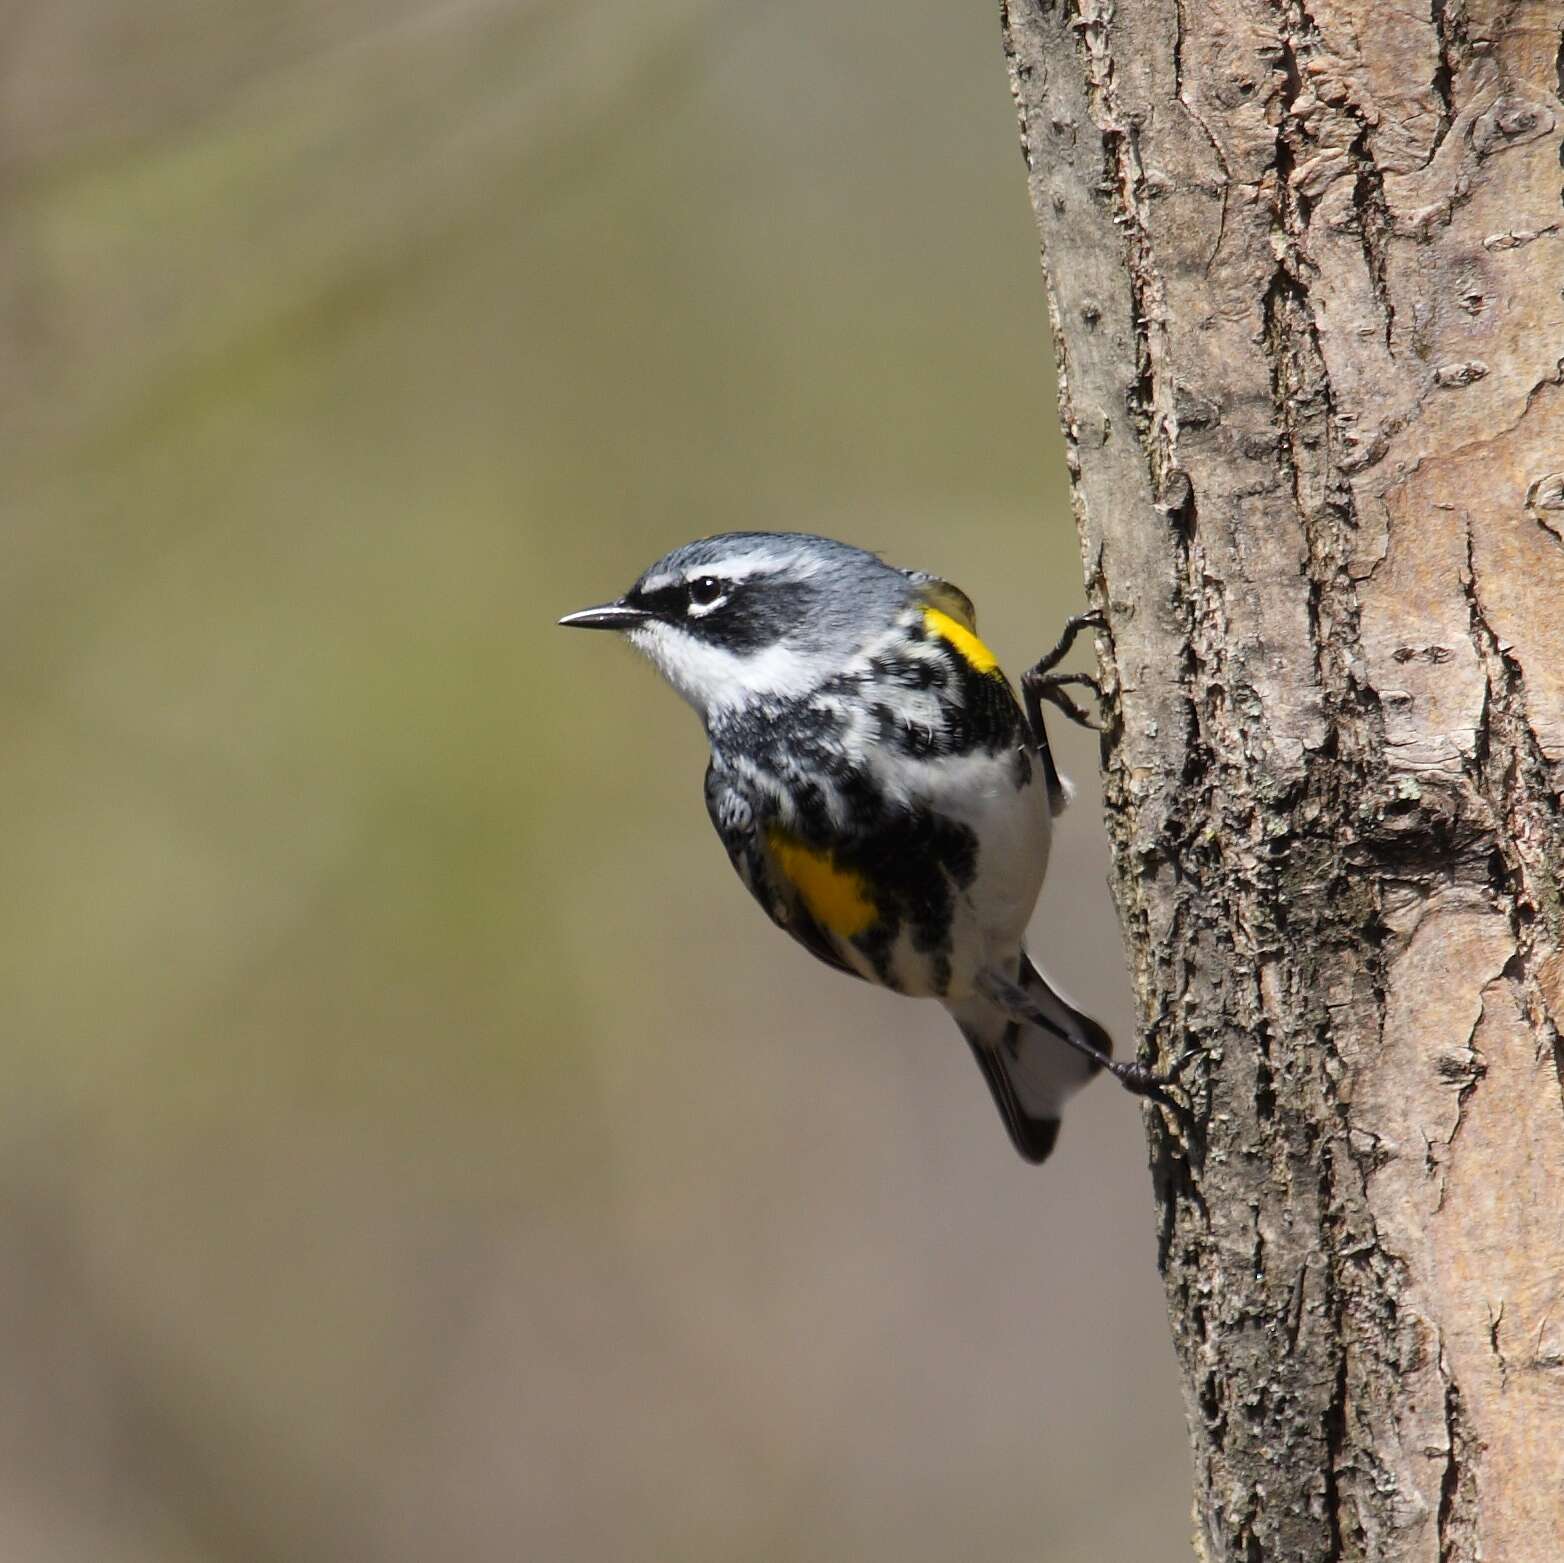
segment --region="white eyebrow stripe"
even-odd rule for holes
[[[737,582],[749,579],[759,574],[773,573],[787,561],[783,557],[772,553],[739,556],[730,560],[719,560],[690,566],[683,579],[689,582],[706,575],[714,576],[725,581]]]
[[[828,567],[828,561],[817,558],[802,550],[790,549],[767,549],[686,564],[679,572],[665,571],[643,579],[639,588],[647,594],[677,586],[684,586],[705,576],[713,576],[726,583],[740,583],[759,576],[787,573],[791,580],[813,579]]]
[[[790,579],[799,580],[815,577],[825,566],[825,562],[798,550],[767,550],[738,555],[728,559],[719,559],[689,566],[681,580],[688,582],[709,575],[730,582],[739,582],[758,576],[787,572]]]

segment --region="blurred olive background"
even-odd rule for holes
[[[703,813],[698,725],[622,645],[552,628],[559,613],[615,594],[666,547],[729,526],[817,528],[955,578],[981,603],[988,638],[1019,664],[1080,600],[1033,236],[992,5],[936,0],[723,0],[10,0],[0,53],[0,466],[4,1116],[0,1123],[0,1556],[37,1563],[621,1559],[1165,1560],[1187,1557],[1184,1451],[1137,1106],[1104,1084],[1081,1101],[1045,1171],[1022,1165],[947,1017],[834,976],[770,929],[731,873]],[[1106,890],[1091,741],[1059,739],[1084,795],[1065,821],[1034,943],[1066,986],[1128,1036],[1127,982]]]

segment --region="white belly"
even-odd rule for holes
[[[955,893],[950,982],[945,997],[958,1000],[971,995],[977,973],[990,964],[1003,966],[1015,960],[1041,888],[1048,859],[1051,824],[1041,766],[1033,761],[1029,783],[1017,788],[1013,754],[979,754],[908,761],[898,756],[881,756],[882,779],[898,794],[970,829],[977,840],[976,870],[972,882]],[[905,935],[893,961],[903,992],[929,994],[928,980],[918,980],[928,964]]]

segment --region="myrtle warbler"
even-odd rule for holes
[[[1040,702],[1047,699],[1082,719],[1062,685],[1093,681],[1052,671],[1081,627],[1102,621],[1086,614],[1071,621],[1058,647],[1023,678],[1024,708],[977,631],[972,602],[947,580],[891,567],[874,554],[818,536],[787,533],[730,533],[688,543],[652,565],[620,600],[563,617],[562,625],[622,631],[702,717],[712,749],[704,787],[709,814],[740,877],[774,922],[830,966],[903,994],[940,1000],[970,1044],[1017,1150],[1034,1163],[1051,1153],[1065,1100],[1105,1066],[1132,1090],[1164,1100],[1164,1081],[1137,1064],[1115,1061],[1108,1033],[1055,990],[1028,957],[1021,942],[1044,877],[1053,818],[1069,796],[1049,750]]]

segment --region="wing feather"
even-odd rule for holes
[[[926,572],[906,572],[925,603],[948,615],[970,633],[977,634],[975,607],[971,600],[961,589],[950,582]]]

